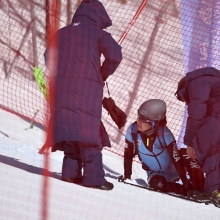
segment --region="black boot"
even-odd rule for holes
[[[101,186],[100,185],[100,189],[103,190],[112,190],[114,187],[115,186],[111,183],[107,181]]]
[[[83,185],[86,187],[98,189],[105,190],[112,190],[114,187],[115,186],[111,183],[107,181],[102,185],[100,186],[87,185]]]
[[[82,183],[82,177],[74,178],[69,178],[61,177],[61,180],[67,182],[81,185]]]

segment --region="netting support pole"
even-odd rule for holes
[[[126,30],[123,34],[118,42],[120,45],[124,39],[135,22],[143,9],[148,1],[149,0],[143,0],[143,1],[136,13],[133,18]]]
[[[71,4],[71,0],[67,0],[67,24],[68,26],[71,22],[72,16]]]
[[[165,2],[161,10],[159,11],[158,16],[155,17],[156,22],[153,30],[151,34],[151,36],[149,40],[148,46],[143,57],[139,70],[138,69],[137,77],[134,84],[135,86],[132,93],[132,97],[131,100],[128,105],[125,112],[126,112],[127,116],[129,114],[134,101],[137,96],[137,92],[139,87],[142,80],[143,74],[149,61],[149,58],[151,53],[153,49],[155,39],[159,29],[161,23],[163,23],[163,16],[167,9],[170,3],[168,0],[167,2]]]
[[[129,31],[136,21],[138,17],[147,3],[149,1],[147,0],[143,0],[141,4],[138,9],[129,25],[125,31],[122,35],[119,41],[118,42],[119,45],[121,45],[121,44],[127,35]],[[120,131],[119,131],[117,136],[115,140],[117,144],[119,142],[121,134]],[[126,113],[127,115],[127,112]]]
[[[33,45],[32,43],[33,55],[33,62],[35,66],[38,65],[37,47],[36,32],[36,27],[35,25],[36,21],[35,10],[35,6],[33,0],[30,3],[30,8],[31,20],[33,21],[32,30],[32,39]]]
[[[49,36],[50,32],[49,34],[50,28],[50,21],[49,6],[49,0],[45,0],[45,15],[46,19],[45,32],[45,37],[46,45],[48,44]]]
[[[5,74],[5,78],[8,78],[10,76],[12,68],[13,68],[15,61],[19,56],[20,55],[20,51],[28,35],[31,28],[32,22],[33,21],[31,21],[28,26],[23,38],[17,51],[15,56],[14,57],[14,58],[9,69],[9,71],[6,71]]]
[[[129,115],[134,101],[137,95],[137,92],[139,87],[142,80],[143,75],[144,71],[146,68],[146,64],[147,64],[151,53],[154,45],[154,41],[158,32],[160,24],[163,23],[163,16],[168,7],[170,3],[171,2],[167,1],[159,12],[157,17],[155,17],[156,23],[152,32],[148,45],[147,49],[144,55],[139,69],[137,75],[137,77],[134,84],[135,86],[133,89],[132,95],[131,99],[128,104],[125,111],[126,114]],[[120,138],[121,135],[119,131],[117,136],[115,140],[118,142]]]

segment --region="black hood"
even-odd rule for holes
[[[185,77],[184,77],[179,81],[177,90],[175,94],[176,98],[180,101],[188,103],[189,100],[187,88],[189,83],[195,79],[205,76],[215,76],[220,77],[220,71],[212,67],[204,67],[206,68],[202,68],[192,71],[193,72],[188,72]]]
[[[86,21],[92,23],[93,25],[98,27],[102,29],[109,27],[112,25],[112,22],[107,13],[102,3],[97,0],[83,0],[77,9],[73,17],[72,22],[72,23],[76,21]]]
[[[206,68],[202,68],[192,71],[193,72],[188,72],[186,75],[186,79],[187,83],[188,83],[193,80],[200,77],[205,76],[216,76],[220,77],[220,71],[212,67],[204,67]]]

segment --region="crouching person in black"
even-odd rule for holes
[[[157,99],[152,99],[145,102],[139,107],[137,121],[131,124],[128,129],[125,137],[127,146],[125,147],[124,156],[124,176],[120,177],[119,181],[123,181],[126,179],[130,179],[132,174],[132,165],[133,157],[137,155],[142,163],[142,167],[147,173],[148,178],[147,180],[150,187],[165,192],[172,192],[186,196],[188,191],[196,188],[187,177],[183,159],[182,159],[177,148],[176,141],[172,133],[166,125],[166,104],[164,101]],[[183,185],[176,182],[181,178]]]
[[[196,200],[203,201],[212,202],[215,206],[220,208],[220,71],[212,67],[205,67],[186,73],[186,76],[181,79],[178,84],[177,90],[175,94],[177,99],[186,103],[188,114],[184,139],[184,143],[187,147],[187,153],[190,158],[197,159],[202,164],[204,172],[206,175],[204,187],[204,193],[197,195],[195,194],[191,196]]]

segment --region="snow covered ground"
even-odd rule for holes
[[[220,218],[220,210],[212,205],[198,204],[171,197],[161,194],[137,188],[117,182],[117,177],[123,173],[123,158],[116,155],[103,149],[103,158],[106,175],[106,179],[114,183],[115,187],[112,191],[103,191],[95,189],[87,188],[59,181],[63,156],[61,152],[55,152],[50,155],[50,168],[51,176],[49,179],[49,213],[48,220],[54,220],[116,220],[114,219],[123,220],[147,220],[183,220],[187,219],[194,220],[216,220]],[[42,172],[44,156],[38,154],[38,150],[42,145],[44,141],[44,132],[40,127],[36,127],[29,129],[30,123],[16,116],[5,111],[0,110],[0,220],[16,219],[23,220],[37,220],[41,219],[42,182],[43,179]],[[145,173],[138,163],[134,163],[133,176],[134,179],[146,179]]]

